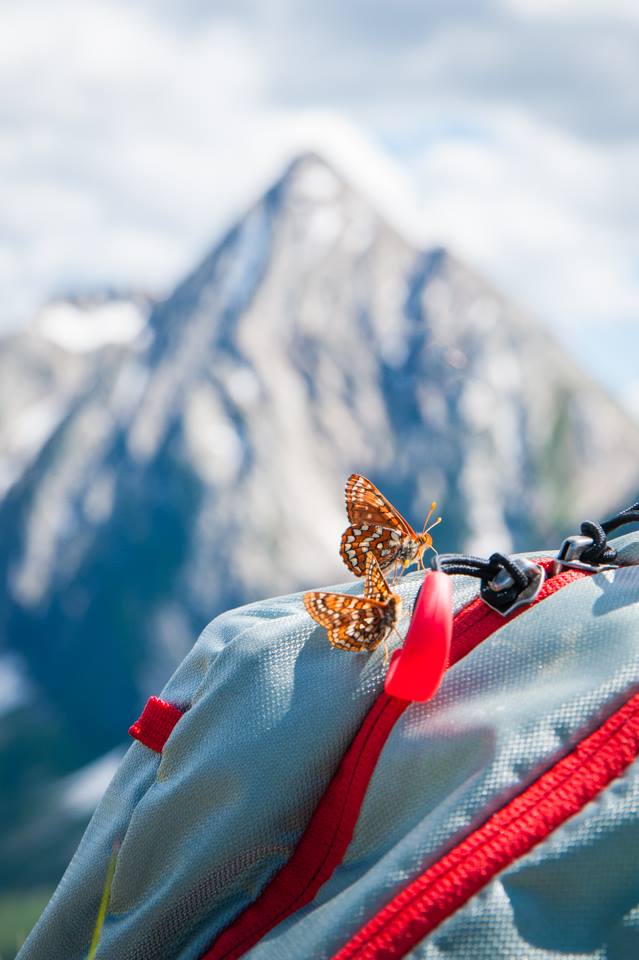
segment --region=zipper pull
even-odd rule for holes
[[[405,700],[422,702],[431,699],[439,688],[448,665],[452,632],[452,585],[450,577],[441,571],[436,570],[427,573],[415,604],[412,617],[403,647],[393,653],[385,681],[385,690],[389,695]]]

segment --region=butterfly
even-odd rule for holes
[[[304,595],[304,603],[308,612],[314,620],[326,629],[329,642],[336,648],[354,651],[373,650],[384,640],[386,651],[386,641],[389,634],[396,626],[402,599],[391,591],[374,555],[370,551],[365,560],[365,587],[363,596],[357,596],[316,591],[308,592]]]
[[[383,570],[395,565],[396,569],[405,570],[415,562],[423,569],[422,553],[433,545],[430,532],[441,520],[441,516],[428,527],[428,522],[437,504],[432,503],[421,533],[416,533],[410,525],[382,494],[371,481],[360,475],[354,474],[348,478],[345,491],[347,515],[350,522],[341,539],[340,554],[347,567],[357,576],[364,576],[367,552],[373,552]]]

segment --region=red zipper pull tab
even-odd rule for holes
[[[399,699],[422,702],[431,699],[439,688],[448,665],[452,632],[452,584],[449,575],[439,571],[432,571],[427,574],[417,599],[408,631],[403,647],[393,653],[385,681],[385,692]]]

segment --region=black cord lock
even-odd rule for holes
[[[598,572],[615,569],[617,565],[611,561],[616,559],[616,552],[607,545],[606,537],[596,538],[582,534],[568,537],[563,543],[553,564],[552,576],[557,575],[564,568],[578,569],[590,572]],[[582,528],[592,526],[587,522],[582,524]]]
[[[617,568],[617,552],[607,541],[608,535],[626,524],[639,523],[639,501],[610,519],[600,523],[585,520],[581,525],[579,535],[568,537],[564,542],[548,574],[541,565],[527,558],[495,553],[486,559],[470,555],[436,554],[432,562],[433,569],[449,574],[475,577],[481,580],[480,595],[483,601],[506,618],[516,610],[535,601],[547,576],[555,576],[567,567],[596,573]]]
[[[480,594],[483,601],[505,618],[521,607],[531,604],[538,596],[545,579],[545,572],[542,566],[527,558],[509,558],[494,554],[489,560],[499,565],[498,572],[490,579],[486,576],[481,578]]]

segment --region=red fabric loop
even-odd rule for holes
[[[140,717],[129,729],[129,734],[147,747],[156,752],[161,753],[165,744],[177,723],[183,715],[183,711],[171,704],[152,695],[148,701]]]

